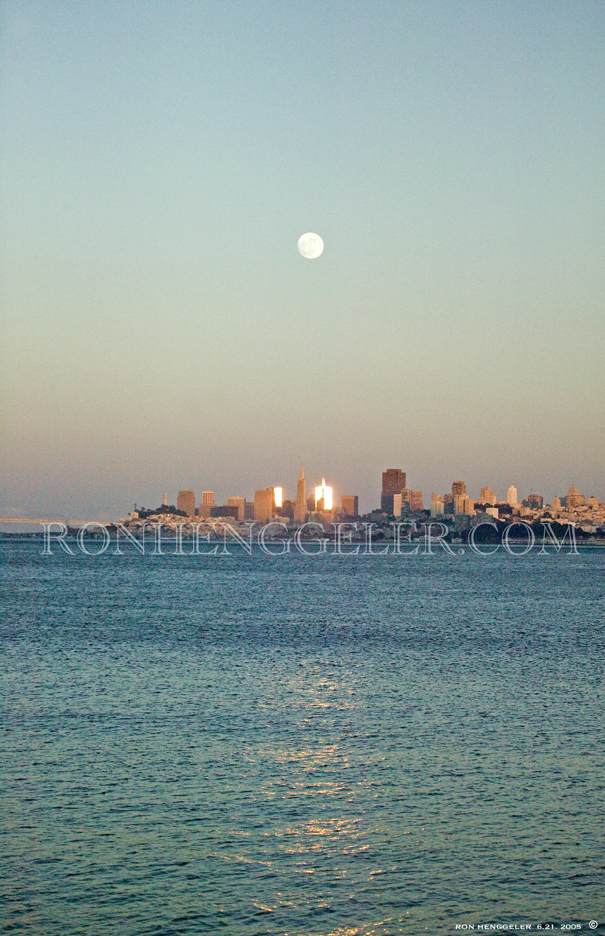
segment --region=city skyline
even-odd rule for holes
[[[605,141],[605,68],[601,48],[605,11],[600,3],[469,2],[341,5],[333,0],[299,7],[269,3],[171,4],[6,1],[0,14],[4,133],[0,313],[2,321],[0,515],[116,515],[127,502],[153,500],[159,491],[216,487],[219,498],[291,477],[291,466],[303,461],[313,483],[337,478],[335,494],[355,492],[363,510],[373,507],[375,480],[386,464],[404,464],[413,488],[444,491],[449,478],[465,478],[470,489],[537,491],[548,500],[573,484],[586,493],[605,491],[605,380],[601,358],[605,337],[601,159]],[[310,263],[296,249],[299,237],[310,230],[323,239],[324,252]]]
[[[176,493],[164,491],[152,494],[145,499],[140,496],[128,502],[129,509],[171,505],[191,516],[198,514],[202,517],[221,516],[216,511],[220,505],[239,509],[239,519],[243,519],[244,505],[254,505],[257,494],[266,495],[262,510],[263,515],[270,516],[269,503],[280,507],[283,501],[292,503],[295,519],[301,520],[302,514],[308,512],[308,503],[321,497],[323,488],[330,493],[330,509],[339,510],[343,501],[356,504],[359,516],[380,510],[385,513],[398,515],[406,506],[413,510],[431,510],[431,496],[464,500],[473,503],[515,506],[532,499],[537,506],[556,503],[570,494],[601,502],[605,501],[605,492],[590,489],[580,492],[574,482],[549,496],[533,488],[528,490],[512,485],[506,486],[506,492],[501,495],[489,485],[477,486],[478,494],[473,496],[473,485],[461,480],[453,480],[444,486],[434,487],[429,494],[427,485],[418,491],[406,486],[408,473],[401,468],[382,470],[382,488],[376,482],[374,494],[366,498],[355,491],[347,490],[337,480],[330,478],[330,486],[322,475],[320,485],[310,485],[315,496],[307,497],[305,471],[302,462],[296,490],[293,484],[275,484],[263,489],[252,486],[248,481],[244,491],[224,493],[228,490],[223,483],[215,487],[220,493],[215,494],[215,490],[204,490],[198,495],[195,488],[179,488]],[[46,511],[46,516],[73,515],[74,511],[57,509]],[[97,516],[85,509],[81,512],[91,519],[109,520],[117,516]],[[45,511],[21,511],[20,516],[44,515]],[[3,516],[9,518],[17,513],[5,512]],[[125,506],[122,502],[119,512],[123,512]]]
[[[443,491],[440,497],[467,497],[472,501],[491,505],[502,504],[517,506],[526,500],[533,499],[540,505],[550,503],[568,495],[605,500],[605,494],[596,492],[580,494],[576,486],[572,484],[567,490],[546,498],[539,492],[532,490],[520,495],[515,485],[510,485],[502,498],[489,486],[482,486],[477,496],[473,496],[464,481],[452,481],[450,490]],[[255,494],[273,492],[275,506],[280,507],[285,500],[295,507],[300,501],[307,505],[309,501],[317,502],[322,496],[322,489],[331,491],[330,500],[325,509],[338,509],[337,501],[353,499],[359,501],[359,495],[343,491],[336,494],[331,493],[338,489],[334,485],[328,486],[322,476],[322,484],[314,487],[315,495],[308,498],[300,496],[301,482],[305,482],[302,464],[296,495],[286,487],[278,486],[261,489],[255,488]],[[404,485],[398,493],[390,495],[389,503],[385,503],[384,475],[394,469],[388,469],[383,475],[383,486],[381,494],[376,495],[374,499],[380,502],[362,513],[367,513],[373,510],[380,510],[385,513],[393,513],[393,498],[409,492],[427,496],[425,491],[413,491]],[[204,492],[199,507],[207,505],[218,506],[221,502],[228,506],[240,501],[251,505],[255,499],[241,494],[231,494],[222,498],[207,500],[207,494],[212,492]],[[173,506],[192,515],[192,504],[198,510],[198,498],[194,497],[194,490],[179,490]],[[170,502],[168,496],[165,492],[162,496],[164,506]],[[399,502],[399,508],[406,505],[405,499]],[[406,472],[401,472],[405,478]],[[425,509],[424,507],[412,509]]]

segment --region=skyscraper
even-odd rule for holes
[[[585,496],[580,494],[578,490],[575,486],[572,486],[568,492],[566,500],[566,507],[569,509],[573,509],[585,505]]]
[[[302,525],[306,521],[307,513],[306,488],[303,465],[301,464],[300,474],[298,482],[296,503],[294,513],[294,521]]]
[[[422,492],[416,492],[406,486],[400,494],[393,494],[393,515],[399,518],[404,510],[423,510],[422,497]]]
[[[237,519],[241,521],[245,520],[245,498],[237,496],[230,496],[227,500],[226,505],[232,507],[237,507],[238,511]]]
[[[274,488],[269,488],[256,490],[254,500],[254,522],[264,524],[270,522],[274,514]]]
[[[454,494],[454,513],[457,515],[465,513],[465,506],[466,494]]]
[[[462,481],[455,481],[452,485],[452,495],[453,497],[466,495],[466,482]]]
[[[214,495],[212,491],[204,491],[202,494],[202,501],[197,512],[199,517],[205,519],[209,518],[212,514],[212,507],[215,506],[214,499]]]
[[[323,477],[321,485],[315,488],[315,511],[328,510],[332,510],[332,488],[326,485],[325,479]]]
[[[507,495],[507,503],[513,507],[518,505],[518,495],[517,488],[512,485],[508,488]]]
[[[407,502],[404,500],[405,496],[405,493],[398,494],[393,494],[393,506],[392,513],[395,518],[399,518],[401,516],[404,504],[407,506]]]
[[[341,502],[341,508],[343,513],[347,516],[355,517],[359,515],[358,496],[354,495],[342,495]]]
[[[188,515],[186,516],[195,516],[195,495],[193,490],[179,490],[177,500],[177,509],[182,511]]]
[[[444,498],[440,495],[436,493],[433,493],[431,499],[431,516],[436,516],[444,514]]]
[[[474,500],[465,494],[456,494],[454,497],[454,513],[457,515],[464,514],[472,516],[475,515]]]
[[[409,506],[412,511],[419,511],[424,509],[423,504],[423,497],[422,492],[416,491],[411,491],[410,496]]]
[[[393,498],[395,494],[401,494],[406,487],[406,473],[400,469],[388,469],[382,473],[381,511],[391,515],[393,514],[394,506]]]
[[[464,500],[464,513],[471,516],[474,516],[476,512],[475,509],[474,500],[471,498],[465,495]]]

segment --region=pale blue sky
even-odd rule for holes
[[[378,505],[381,470],[402,466],[415,490],[444,492],[461,477],[476,496],[481,485],[563,495],[571,483],[605,500],[604,229],[605,5],[601,2],[304,2],[107,2],[5,2],[2,8],[2,182],[3,452],[1,513],[117,516],[134,502],[152,504],[182,488],[213,489],[219,499],[280,482],[293,497],[301,459],[310,484],[324,476],[342,493],[358,493],[364,510]],[[323,257],[307,262],[296,251],[297,238],[310,229],[326,241]]]

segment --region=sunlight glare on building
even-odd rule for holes
[[[315,501],[316,509],[331,510],[332,508],[332,487],[326,486],[325,480],[323,477],[321,485],[315,488]],[[318,506],[320,501],[323,501],[323,506]]]

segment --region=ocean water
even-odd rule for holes
[[[306,557],[299,554],[275,558],[234,549],[231,556],[64,555],[41,556],[41,542],[2,542],[0,826],[0,918],[5,932],[46,936],[124,936],[214,933],[283,936],[372,936],[454,933],[470,924],[574,924],[588,933],[588,920],[605,921],[605,765],[604,738],[605,550],[526,556]]]

